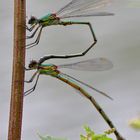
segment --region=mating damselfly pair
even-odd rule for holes
[[[114,133],[115,133],[117,140],[124,140],[119,133],[109,118],[100,106],[93,97],[80,86],[80,84],[81,84],[109,98],[109,99],[113,99],[105,93],[79,80],[69,75],[63,73],[58,70],[61,68],[67,68],[79,70],[92,71],[101,71],[110,69],[113,66],[111,62],[105,58],[96,58],[88,60],[78,62],[70,64],[59,65],[59,66],[52,64],[44,64],[45,61],[51,59],[57,58],[58,59],[64,59],[83,56],[96,44],[97,40],[91,24],[88,22],[63,21],[63,19],[78,17],[102,16],[111,16],[115,14],[103,11],[99,11],[101,7],[105,6],[106,5],[111,1],[109,0],[72,0],[55,13],[51,13],[44,16],[40,18],[36,18],[35,16],[30,16],[32,17],[28,20],[29,28],[26,24],[26,29],[32,34],[29,36],[27,36],[27,39],[35,38],[34,37],[37,33],[37,37],[34,42],[31,43],[26,45],[27,48],[31,48],[35,46],[39,43],[41,35],[43,28],[48,26],[55,25],[61,25],[65,26],[72,25],[87,25],[89,28],[91,32],[93,38],[93,42],[86,50],[81,53],[77,54],[66,55],[64,56],[60,55],[56,56],[57,55],[46,56],[42,58],[38,61],[32,60],[29,65],[29,68],[26,68],[26,70],[36,70],[34,74],[32,76],[29,81],[24,81],[27,83],[33,82],[35,78],[36,79],[33,87],[25,92],[25,96],[28,95],[34,91],[37,85],[39,78],[40,75],[44,75],[51,76],[60,80],[69,85],[78,91],[93,104],[98,111],[107,123],[111,128],[115,129]]]

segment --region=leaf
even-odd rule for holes
[[[94,131],[91,130],[90,127],[85,125],[84,128],[87,134],[95,135]]]
[[[85,132],[86,130],[86,135],[80,135],[80,139],[83,140],[113,140],[113,139],[108,137],[106,132],[111,132],[108,134],[115,132],[112,130],[106,131],[105,133],[101,134],[95,134],[95,132],[94,131],[89,128],[91,127],[85,126],[84,125]]]
[[[129,121],[129,126],[134,129],[136,130],[140,130],[140,118],[135,118]]]
[[[86,125],[85,127],[84,125],[84,127],[86,134],[84,135],[80,135],[80,140],[113,140],[113,139],[108,137],[107,135],[112,133],[116,130],[113,129],[105,131],[103,134],[94,134],[96,133],[92,130],[91,129],[90,127]],[[42,136],[38,134],[40,139],[41,140],[68,140],[64,138],[57,138],[50,136]]]
[[[68,140],[64,138],[57,138],[50,136],[42,136],[38,134],[40,139],[41,140]]]

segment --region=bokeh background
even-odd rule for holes
[[[72,19],[78,21],[90,21],[96,34],[98,41],[94,49],[91,50],[85,57],[66,60],[52,60],[47,63],[60,64],[74,62],[99,57],[105,57],[112,61],[114,65],[113,69],[103,72],[86,72],[64,69],[62,71],[83,81],[105,92],[109,95],[114,98],[114,102],[91,90],[87,89],[90,94],[95,97],[104,110],[109,116],[122,135],[128,140],[135,140],[140,138],[140,132],[135,131],[128,126],[128,120],[138,115],[140,111],[140,62],[140,13],[140,0],[114,0],[112,4],[106,7],[106,11],[115,13],[115,16],[109,17],[96,17]],[[81,96],[70,87],[54,78],[47,76],[41,76],[37,88],[34,93],[24,99],[23,125],[22,138],[24,140],[39,140],[37,133],[44,135],[47,134],[54,136],[67,138],[72,140],[79,139],[79,135],[84,132],[83,127],[84,124],[88,124],[96,133],[101,133],[109,127],[107,125],[98,113],[93,107],[90,102]],[[0,40],[1,44],[0,59],[0,76],[1,80],[0,89],[0,140],[7,140],[8,123],[9,115],[10,97],[13,47],[13,0],[8,1],[0,0],[0,18],[1,26],[0,33],[1,35]],[[78,53],[84,50],[92,41],[92,37],[87,26],[69,26],[65,27],[59,26],[52,26],[44,29],[41,38],[39,45],[27,51],[26,66],[33,59],[37,60],[44,55],[55,54],[65,54]],[[27,2],[27,14],[28,18],[33,15],[40,17],[50,12],[55,12],[69,1],[67,0],[56,1],[54,0],[31,0]],[[26,72],[26,80],[31,77],[32,72]],[[25,90],[34,85],[32,84],[25,85]],[[115,139],[114,135],[110,136]]]

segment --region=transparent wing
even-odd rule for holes
[[[107,58],[93,58],[95,59],[91,59],[87,60],[74,63],[68,64],[59,65],[58,68],[67,68],[76,70],[89,71],[102,71],[111,69],[113,66],[112,62],[111,61],[106,59]]]
[[[98,13],[96,10],[96,14],[94,14],[95,10],[100,8],[108,4],[111,0],[73,0],[70,2],[62,8],[56,13],[61,19],[64,18],[75,17],[84,15],[82,16],[98,16],[97,12]],[[110,15],[112,15],[112,13],[108,13],[107,15],[107,12],[99,12],[100,13],[99,15],[101,16],[101,13],[103,14],[103,16]]]
[[[57,13],[57,15],[59,15],[66,12],[69,12],[72,11],[70,12],[81,9],[86,9],[90,6],[91,7],[92,6],[94,8],[101,7],[102,5],[110,2],[110,0],[71,0],[68,4],[61,8]]]
[[[114,99],[105,93],[87,84],[73,77],[63,73],[60,73],[59,76],[68,80],[71,82],[74,82],[75,84],[79,83],[97,92],[110,99],[112,100]]]
[[[64,18],[62,19],[67,18],[80,17],[84,17],[97,16],[113,16],[114,14],[113,13],[103,12],[95,12],[91,11],[94,13],[88,12],[90,13],[86,13],[86,12],[82,14],[83,13],[77,14],[79,13],[76,13],[72,15],[73,14],[69,15],[71,14],[68,15],[65,15],[60,19]]]

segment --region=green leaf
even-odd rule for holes
[[[130,127],[136,130],[140,130],[140,118],[136,118],[129,121],[129,123]]]
[[[84,135],[80,135],[80,140],[113,140],[113,139],[108,137],[107,135],[112,133],[116,130],[113,129],[106,131],[102,134],[94,134],[96,133],[92,130],[91,129],[89,126],[84,126],[84,127],[86,134]],[[40,138],[40,140],[67,140],[64,138],[57,138],[50,136],[42,136],[38,134]]]
[[[113,140],[113,139],[108,137],[107,134],[113,133],[114,131],[114,129],[107,131],[102,134],[95,134],[95,132],[94,131],[89,128],[91,127],[85,126],[84,125],[85,132],[86,130],[86,135],[80,135],[80,139],[83,140]]]
[[[40,139],[41,140],[68,140],[64,138],[57,138],[50,136],[42,136],[38,134]]]
[[[84,128],[87,134],[95,135],[94,131],[91,130],[90,127],[85,125]]]

